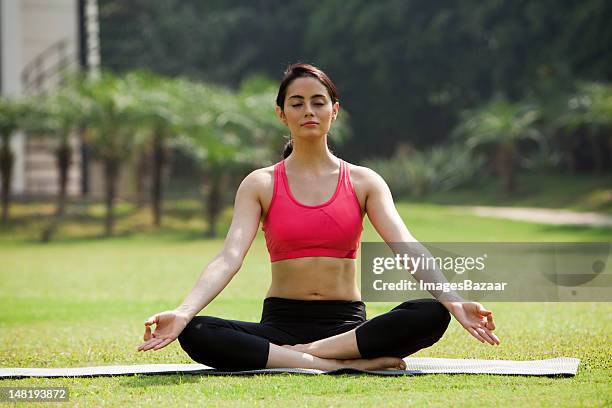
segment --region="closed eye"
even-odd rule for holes
[[[317,103],[314,105],[321,106],[325,106],[325,104],[323,103]],[[302,105],[303,104],[295,104],[290,106],[294,107],[298,107]]]

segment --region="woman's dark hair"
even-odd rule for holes
[[[329,77],[320,69],[312,65],[305,63],[296,63],[294,64],[290,64],[285,70],[283,79],[280,85],[278,94],[276,100],[276,105],[284,111],[284,104],[288,87],[296,78],[309,77],[315,78],[325,86],[333,104],[339,101],[338,92],[336,87]],[[284,146],[282,155],[283,159],[287,158],[291,153],[293,148],[291,138]]]

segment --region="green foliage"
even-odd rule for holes
[[[247,164],[266,159],[266,147],[272,136],[265,115],[259,116],[263,107],[272,105],[270,101],[262,101],[265,96],[252,94],[251,99],[246,100],[230,90],[214,85],[198,83],[184,79],[176,83],[176,91],[180,96],[182,102],[181,109],[181,114],[176,123],[176,128],[179,133],[179,139],[176,144],[183,147],[195,157],[203,168],[215,167],[234,164]],[[246,103],[254,100],[258,113],[247,109]],[[267,116],[272,116],[274,111],[269,111]]]
[[[15,132],[19,126],[22,117],[24,112],[24,109],[22,101],[14,98],[10,98],[2,96],[0,99],[0,136],[4,143],[8,143],[8,140],[14,131]]]
[[[123,91],[131,97],[132,102],[129,107],[132,118],[137,144],[144,144],[149,143],[154,135],[169,140],[173,135],[173,129],[181,114],[182,102],[175,88],[175,82],[169,78],[156,75],[146,71],[133,71],[122,77],[123,85]]]
[[[129,157],[134,140],[131,136],[134,130],[137,118],[134,114],[134,108],[137,104],[136,98],[128,92],[128,84],[120,78],[109,72],[103,72],[99,78],[83,77],[79,85],[79,91],[83,98],[83,120],[86,127],[85,140],[91,148],[94,156],[101,160],[123,161]]]
[[[207,204],[216,215],[224,199],[223,194],[227,185],[254,168],[268,165],[277,159],[286,129],[276,117],[274,110],[275,86],[263,76],[255,76],[244,81],[239,90],[233,90],[222,86],[199,82],[184,77],[167,78],[145,71],[136,71],[120,76],[105,70],[100,76],[74,76],[65,87],[46,97],[39,96],[29,100],[27,120],[23,124],[32,135],[59,136],[64,145],[71,129],[80,124],[84,130],[83,138],[91,150],[92,156],[103,162],[110,178],[107,182],[107,200],[110,206],[113,200],[112,186],[118,174],[120,164],[126,163],[132,156],[136,146],[141,157],[152,153],[154,166],[152,188],[154,205],[155,223],[160,224],[161,172],[167,145],[181,149],[195,160],[206,175],[209,195],[217,201]],[[336,123],[334,139],[337,144],[348,138],[347,114]]]
[[[236,87],[246,78],[255,73],[279,80],[285,63],[299,61],[311,62],[323,68],[339,86],[341,106],[351,112],[355,136],[341,150],[351,157],[390,156],[395,145],[410,135],[408,142],[420,148],[447,141],[463,110],[481,105],[499,92],[514,100],[534,97],[544,84],[555,83],[557,88],[576,80],[609,80],[611,55],[612,27],[609,23],[612,3],[605,0],[562,2],[551,0],[532,0],[521,2],[506,0],[488,2],[469,0],[459,2],[447,0],[426,3],[411,1],[325,1],[313,8],[309,2],[301,0],[267,0],[263,2],[178,0],[138,1],[138,6],[118,0],[101,0],[100,4],[102,60],[109,67],[118,71],[147,67],[158,73],[173,75],[179,74]]]
[[[576,91],[567,98],[565,109],[561,114],[556,124],[560,127],[564,127],[571,132],[582,126],[590,127],[596,132],[600,131],[608,127],[612,126],[612,85],[608,83],[589,82],[581,81],[576,84]]]
[[[482,148],[487,149],[495,149],[500,146],[513,146],[523,140],[530,139],[538,142],[542,142],[542,135],[536,125],[540,115],[538,108],[534,104],[522,103],[513,103],[501,98],[492,101],[476,109],[463,113],[461,122],[454,131],[454,137],[464,141],[465,145],[470,149]]]
[[[12,135],[18,128],[24,112],[24,106],[21,100],[0,96],[0,183],[1,221],[5,222],[8,218],[11,190],[11,181],[15,157],[10,146],[10,140]]]
[[[84,122],[83,104],[84,97],[80,89],[80,76],[76,73],[66,74],[64,79],[65,85],[54,90],[51,93],[25,97],[23,100],[24,112],[19,126],[31,137],[39,137],[54,138],[61,144],[67,144],[70,133],[80,124]]]
[[[447,146],[437,146],[427,151],[413,151],[404,155],[400,150],[390,160],[374,159],[365,161],[364,165],[379,173],[385,180],[394,195],[400,197],[408,196],[421,197],[436,192],[442,192],[447,191],[471,181],[475,180],[483,164],[483,158],[478,155],[473,155],[466,149],[459,145],[449,145]]]
[[[561,90],[549,92],[541,96],[543,111],[543,120],[542,127],[547,137],[550,154],[555,157],[555,163],[551,163],[556,168],[569,169],[575,172],[578,168],[587,169],[594,169],[601,172],[612,165],[609,159],[612,155],[612,140],[610,136],[612,129],[612,86],[609,82],[577,81]]]
[[[532,103],[524,102],[511,102],[502,97],[499,97],[478,108],[464,112],[460,123],[453,131],[452,135],[455,140],[464,142],[468,149],[485,151],[489,161],[493,164],[504,183],[505,192],[511,193],[516,189],[515,174],[521,163],[521,158],[526,156],[527,152],[533,151],[533,143],[524,142],[535,142],[536,150],[545,143],[545,138],[537,125],[541,115],[538,106]]]

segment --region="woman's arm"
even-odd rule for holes
[[[239,270],[257,232],[262,211],[258,193],[264,175],[261,170],[256,170],[244,178],[237,190],[232,221],[222,249],[204,269],[194,287],[176,311],[186,314],[189,320],[210,303],[227,285]]]
[[[366,212],[372,224],[383,239],[387,242],[394,253],[402,255],[417,256],[431,257],[430,252],[412,236],[396,209],[393,200],[391,192],[384,179],[371,169],[360,167],[358,172],[360,176],[360,183],[365,191],[366,197]],[[453,291],[447,293],[431,290],[430,293],[443,304],[462,326],[473,336],[480,341],[492,344],[500,344],[499,338],[491,331],[495,329],[492,312],[486,309],[479,303],[466,301]],[[444,283],[449,282],[438,268],[429,269],[421,268],[412,275],[419,281],[438,283]]]
[[[256,234],[261,216],[261,206],[258,193],[260,186],[264,186],[266,174],[260,169],[249,174],[241,183],[236,194],[233,219],[222,249],[205,268],[197,282],[181,305],[176,309],[155,314],[145,321],[145,332],[143,338],[144,342],[138,347],[138,351],[158,350],[169,344],[176,339],[197,313],[210,303],[227,285],[240,268],[244,258]],[[150,327],[155,324],[155,331],[153,334]]]
[[[412,236],[396,209],[390,189],[384,179],[371,169],[361,168],[365,181],[364,185],[366,193],[366,212],[373,226],[395,254],[418,257],[422,255],[426,258],[431,257],[431,253]],[[412,274],[416,280],[430,283],[444,283],[448,282],[446,278],[438,268],[429,269],[421,268]],[[430,290],[431,294],[446,305],[450,302],[461,302],[465,300],[454,291],[447,292]]]

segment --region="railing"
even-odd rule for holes
[[[66,38],[53,43],[40,53],[24,67],[21,74],[22,94],[35,96],[46,94],[63,85],[64,78],[62,72],[70,68],[77,68],[78,61],[73,41]],[[48,139],[26,138],[24,164],[25,193],[30,196],[56,194],[58,186],[58,173],[53,152],[56,143]],[[68,185],[69,194],[75,194],[78,190],[79,175],[76,170],[80,163],[80,151],[74,153],[73,164]],[[71,144],[77,147],[77,142],[71,138]]]
[[[48,92],[52,86],[60,85],[63,79],[60,74],[69,68],[76,68],[78,59],[77,59],[74,45],[67,39],[63,39],[54,43],[42,52],[22,69],[22,90],[24,94],[38,94]]]

